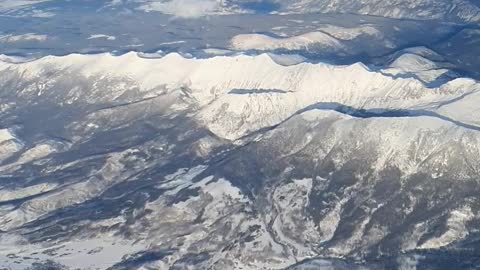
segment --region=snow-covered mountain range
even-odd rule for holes
[[[357,0],[101,0],[0,0],[0,269],[18,270],[73,269],[269,269],[381,269],[475,269],[480,263],[480,202],[479,195],[480,155],[480,53],[479,1],[472,0]]]
[[[332,257],[356,260],[443,248],[458,249],[477,238],[480,204],[477,197],[480,150],[480,130],[479,113],[480,85],[477,81],[452,75],[434,53],[425,48],[409,48],[396,57],[387,68],[373,69],[359,63],[347,66],[291,61],[291,57],[272,54],[225,56],[202,59],[189,59],[175,53],[154,60],[135,53],[116,56],[110,54],[51,56],[28,62],[6,57],[0,64],[2,105],[0,109],[2,120],[0,151],[2,176],[0,197],[1,217],[2,264],[12,267],[49,259],[70,267],[129,269],[148,267],[159,269],[183,269],[187,267],[219,269],[280,269],[315,257]],[[410,259],[397,259],[396,264],[412,263]],[[421,263],[423,256],[415,257],[415,263]],[[85,266],[84,258],[92,259]]]
[[[480,13],[479,2],[475,0],[455,0],[451,1],[423,0],[293,0],[287,1],[279,0],[274,2],[278,4],[281,11],[305,13],[313,12],[330,13],[348,13],[368,15],[394,18],[417,19],[435,19],[459,21],[478,22],[480,18]]]
[[[276,13],[285,14],[298,13],[302,14],[309,13],[339,13],[356,14],[405,19],[434,20],[442,20],[458,22],[478,22],[480,18],[480,3],[476,0],[369,0],[200,0],[196,1],[188,0],[112,0],[90,1],[77,1],[60,5],[54,0],[5,0],[0,3],[0,12],[10,16],[29,16],[43,18],[55,16],[57,12],[61,12],[62,7],[69,9],[69,5],[86,7],[91,6],[96,9],[122,9],[139,10],[145,12],[157,12],[182,17],[198,17],[207,15],[241,13]]]

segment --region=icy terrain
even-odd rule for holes
[[[280,64],[282,56],[273,54],[222,56],[203,59],[189,59],[174,53],[155,59],[143,58],[134,52],[115,57],[111,54],[51,56],[23,63],[0,62],[2,97],[6,105],[2,113],[2,180],[0,228],[3,232],[3,262],[13,267],[50,259],[70,267],[79,267],[77,260],[97,254],[105,259],[90,267],[129,269],[142,266],[181,269],[193,264],[216,269],[234,268],[273,269],[283,268],[304,260],[321,256],[357,259],[458,245],[476,234],[475,224],[478,220],[477,176],[480,169],[480,124],[474,112],[478,110],[480,85],[473,79],[456,77],[432,87],[435,76],[424,76],[424,71],[437,70],[442,65],[420,48],[412,48],[397,57],[389,67],[374,70],[360,63],[345,66],[305,63]]]
[[[110,0],[106,1],[0,0],[0,269],[336,269],[475,269],[480,263],[480,203],[479,195],[480,156],[480,34],[478,1],[316,0],[259,1],[229,0]]]

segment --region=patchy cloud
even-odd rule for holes
[[[188,18],[193,18],[200,17],[214,13],[214,12],[220,8],[218,0],[173,0],[166,2],[160,2],[154,1],[144,4],[139,8],[147,12],[152,11],[156,11],[167,14],[173,15],[177,17]]]

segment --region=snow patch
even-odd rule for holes
[[[90,35],[87,39],[91,40],[92,39],[104,39],[112,41],[117,39],[116,38],[115,36],[114,36],[102,34],[92,34],[94,35]]]
[[[19,164],[23,164],[31,162],[35,160],[41,159],[51,154],[56,152],[57,150],[53,145],[47,144],[39,144],[24,152],[19,158],[16,163]]]
[[[317,46],[331,50],[343,50],[343,45],[338,40],[322,32],[311,32],[300,35],[289,37],[274,37],[262,34],[241,34],[232,38],[231,43],[232,48],[236,50],[260,50],[264,51],[281,49],[292,50],[303,50],[311,48],[313,46]]]
[[[29,268],[32,264],[52,259],[61,264],[74,269],[96,269],[100,266],[104,269],[122,261],[127,256],[141,251],[146,248],[145,244],[139,241],[134,242],[104,235],[100,238],[90,239],[73,239],[69,242],[61,243],[27,244],[25,239],[15,235],[3,234],[0,238],[2,245],[0,248],[0,265],[12,270]]]
[[[362,35],[377,37],[382,37],[382,33],[377,29],[373,26],[369,25],[364,25],[362,26],[349,28],[332,25],[323,25],[318,28],[318,30],[327,33],[332,36],[338,39],[345,40],[352,40]]]
[[[23,187],[25,188],[7,189],[0,189],[0,202],[4,202],[14,200],[20,199],[36,195],[53,190],[55,188],[59,185],[55,183],[43,183],[38,185]]]
[[[161,2],[155,1],[148,1],[140,6],[139,9],[148,12],[156,11],[162,13],[171,15],[182,18],[196,18],[212,14],[219,9],[219,2],[215,0],[172,0],[168,1]]]
[[[10,35],[12,34],[6,35],[1,35],[0,38],[0,42],[6,43],[23,42],[30,41],[43,42],[47,40],[49,36],[45,35],[38,34],[32,33],[25,33],[27,34],[15,35]]]
[[[0,161],[2,161],[13,155],[15,153],[19,151],[23,148],[23,145],[14,135],[9,129],[0,129]]]
[[[418,248],[421,249],[437,249],[448,245],[456,241],[463,239],[467,236],[469,231],[466,226],[466,223],[475,218],[475,216],[470,206],[467,205],[459,209],[452,211],[447,221],[448,230],[438,237],[432,238],[428,240]]]

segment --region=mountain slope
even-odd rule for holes
[[[439,65],[430,54],[422,54],[418,48],[398,56],[387,69],[372,69],[360,63],[348,66],[305,63],[282,65],[280,55],[236,56],[190,59],[174,53],[158,59],[145,59],[134,53],[117,56],[111,54],[51,56],[24,63],[0,62],[0,97],[4,102],[0,111],[0,169],[3,173],[0,185],[0,240],[4,245],[0,250],[0,264],[17,269],[50,259],[73,268],[88,260],[88,266],[104,269],[140,269],[145,266],[160,269],[184,269],[189,267],[219,269],[280,269],[294,265],[303,260],[319,257],[333,257],[362,260],[411,252],[447,248],[460,250],[477,236],[480,212],[478,173],[480,169],[480,124],[474,112],[479,111],[480,85],[472,79],[458,78],[430,87],[416,75]]]
[[[292,0],[286,1],[271,1],[279,5],[277,11],[282,12],[309,13],[311,12],[330,13],[347,13],[405,19],[435,20],[439,19],[444,20],[468,22],[477,22],[480,18],[480,11],[478,1],[459,0],[447,1],[419,0],[362,0],[358,1],[346,0],[308,0],[306,1]],[[238,1],[232,1],[234,4]],[[237,2],[242,3],[242,1]]]

